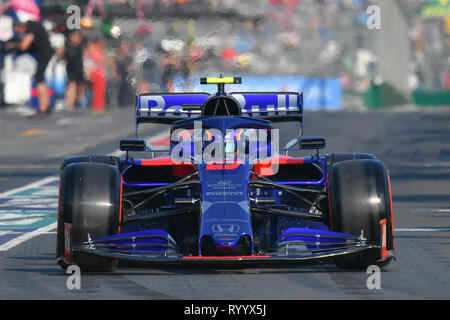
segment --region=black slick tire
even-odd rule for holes
[[[385,223],[386,227],[385,240],[385,249],[390,252],[394,250],[393,228],[391,194],[389,178],[389,174],[383,163],[377,160],[367,159],[338,162],[332,165],[328,180],[330,212],[330,230],[355,235],[362,235],[368,242],[382,246],[381,222]],[[381,250],[373,249],[339,257],[335,261],[340,268],[351,269],[364,269],[371,265],[383,266],[388,264],[391,259],[382,259]]]
[[[88,241],[88,236],[92,239],[118,233],[121,211],[121,176],[119,171],[115,166],[103,163],[82,162],[78,163],[74,162],[68,164],[63,167],[60,178],[60,194],[58,216],[57,243],[57,258],[61,258],[65,251],[64,229],[66,224],[71,225],[71,244],[80,244]],[[114,259],[95,256],[80,252],[71,252],[71,263],[78,265],[82,271],[112,271],[117,263]]]

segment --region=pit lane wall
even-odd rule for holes
[[[316,78],[297,76],[248,76],[242,75],[242,84],[236,85],[225,85],[225,92],[303,92],[304,106],[304,110],[340,110],[342,107],[342,101],[343,87],[340,78]],[[213,94],[217,91],[217,87],[213,85],[200,85],[199,80],[200,76],[192,76],[187,78],[179,77],[174,77],[174,92],[206,92]]]

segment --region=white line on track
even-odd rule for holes
[[[397,232],[433,232],[446,231],[450,231],[450,228],[395,228],[394,231]]]
[[[57,224],[56,222],[49,225],[42,227],[31,232],[25,233],[1,245],[0,246],[0,251],[6,251],[32,238],[42,234],[45,234],[57,228]],[[57,181],[59,178],[59,176],[50,176],[45,178],[26,185],[21,187],[17,188],[1,193],[0,194],[0,198],[4,198],[23,191],[28,190],[32,188],[37,188],[43,185]]]
[[[57,228],[57,222],[55,222],[51,224],[33,231],[28,233],[25,233],[16,238],[13,239],[0,246],[0,251],[6,251],[30,239],[37,236],[42,234],[46,234],[53,230]]]
[[[409,168],[407,167],[423,168],[435,168],[433,167],[439,168],[443,168],[445,169],[450,168],[450,162],[429,162],[427,163],[403,163],[404,167]]]
[[[0,198],[4,197],[8,197],[13,194],[21,192],[32,188],[36,188],[41,186],[58,180],[60,176],[50,176],[45,178],[26,185],[18,188],[14,189],[1,193],[0,194]]]
[[[410,212],[413,213],[450,213],[450,208],[432,208],[428,209],[411,209]]]

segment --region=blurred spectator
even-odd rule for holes
[[[93,98],[91,103],[91,107],[94,112],[99,112],[103,111],[106,105],[105,95],[106,93],[106,72],[104,55],[103,51],[104,45],[103,41],[97,39],[89,41],[86,49],[86,71],[88,78],[92,85]]]
[[[237,57],[237,55],[235,51],[231,48],[227,47],[229,48],[224,48],[221,53],[221,57],[224,63],[224,65],[225,71],[230,72],[233,63]]]
[[[138,41],[135,45],[134,59],[134,63],[135,67],[134,68],[137,85],[137,93],[144,93],[149,92],[149,84],[146,79],[143,75],[143,66],[145,62],[150,58],[150,54],[146,47],[143,46],[142,42]]]
[[[65,47],[62,48],[57,51],[58,56],[63,57],[66,61],[66,69],[68,81],[66,90],[65,101],[65,106],[66,110],[70,111],[74,109],[75,103],[79,102],[85,91],[86,87],[86,80],[84,76],[84,68],[83,63],[84,57],[85,43],[80,32],[76,30],[70,33]]]
[[[115,50],[108,50],[105,56],[105,63],[107,83],[106,96],[106,102],[108,108],[116,108],[119,106],[118,101],[118,79],[115,61]]]
[[[166,92],[174,92],[173,80],[177,69],[179,64],[176,56],[173,52],[161,50],[160,55],[160,64],[162,71],[162,81]]]
[[[153,93],[158,92],[162,92],[163,88],[162,73],[159,64],[155,60],[154,55],[150,55],[147,60],[143,63],[142,67],[143,71],[142,72],[142,76],[147,85],[148,92],[152,92]]]
[[[450,68],[449,64],[448,64],[442,75],[442,86],[444,90],[450,90]]]
[[[47,66],[50,60],[53,55],[54,51],[50,44],[49,38],[47,33],[40,23],[32,21],[20,22],[22,21],[14,20],[14,32],[18,34],[24,34],[21,42],[17,44],[17,47],[20,51],[27,52],[34,56],[37,61],[37,68],[34,77],[39,103],[38,111],[36,115],[40,116],[48,114],[50,111],[50,100],[47,86],[45,82],[44,75]]]
[[[119,45],[116,52],[116,58],[115,62],[116,66],[116,74],[118,78],[119,85],[118,92],[118,102],[121,107],[133,104],[134,101],[135,91],[132,85],[131,80],[133,65],[133,59],[130,53],[130,44],[126,41],[122,40]]]

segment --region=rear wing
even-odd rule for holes
[[[198,117],[202,117],[202,106],[207,99],[211,97],[209,93],[165,93],[163,94],[143,94],[137,95],[136,104],[136,124],[145,123],[167,123],[171,124],[175,121]],[[303,107],[303,94],[294,92],[277,92],[267,93],[245,92],[235,92],[227,95],[232,97],[239,103],[243,116],[265,119],[273,122],[294,121],[302,123]]]

